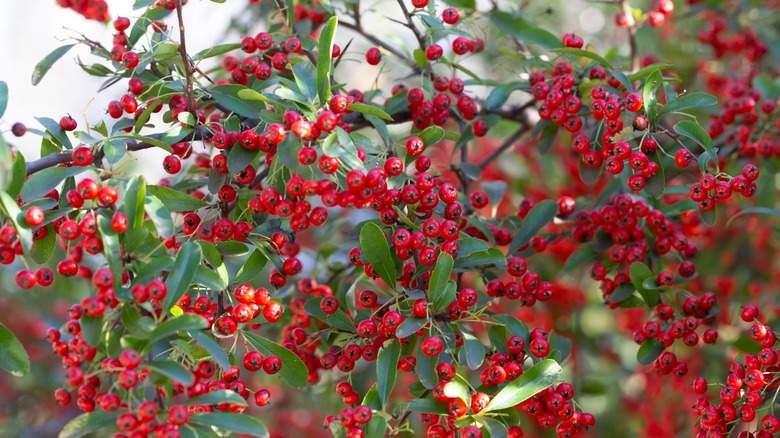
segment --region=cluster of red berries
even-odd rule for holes
[[[729,368],[729,373],[724,385],[719,385],[720,389],[718,395],[719,403],[707,397],[708,389],[717,387],[708,383],[704,377],[696,377],[692,386],[695,393],[701,395],[694,408],[700,420],[697,429],[697,437],[724,437],[741,424],[745,426],[739,434],[739,438],[769,438],[780,432],[780,419],[768,411],[761,415],[762,406],[768,400],[774,403],[780,381],[777,376],[780,366],[776,349],[777,333],[769,326],[759,321],[764,320],[757,306],[750,304],[742,308],[740,316],[742,321],[752,324],[748,331],[751,338],[760,345],[761,349],[755,354],[746,354],[741,362],[734,359]],[[755,433],[749,430],[755,428]]]
[[[753,28],[747,28],[741,29],[728,36],[723,34],[730,26],[726,18],[714,15],[710,17],[708,27],[699,31],[698,36],[698,40],[701,44],[711,46],[713,50],[713,55],[715,59],[720,59],[729,54],[742,54],[750,63],[758,63],[768,52],[768,45],[760,39]]]
[[[104,22],[110,19],[108,4],[103,0],[56,0],[57,4],[65,8],[69,8],[84,16],[85,18]]]

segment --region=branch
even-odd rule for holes
[[[393,55],[410,68],[416,70],[420,67],[413,61],[407,57],[397,49],[389,45],[375,36],[364,32],[362,28],[357,26],[357,25],[346,22],[339,22],[339,25],[352,30],[360,34],[375,45],[381,47]]]
[[[485,158],[479,163],[479,167],[483,169],[496,159],[508,149],[514,145],[517,140],[532,127],[528,124],[524,124],[519,128],[511,135],[494,151],[490,155]]]
[[[639,62],[637,50],[636,25],[633,19],[632,10],[630,6],[628,5],[627,0],[619,0],[619,6],[625,14],[626,12],[632,21],[627,29],[629,38],[630,60],[630,71],[635,73],[639,68]]]
[[[193,67],[190,62],[189,58],[187,54],[185,34],[185,26],[183,21],[182,8],[182,0],[175,0],[176,4],[177,17],[179,26],[180,39],[179,50],[181,55],[185,73],[186,83],[184,90],[185,99],[186,99],[189,111],[197,123],[197,114],[195,108],[195,103],[193,93]]]
[[[68,151],[60,153],[48,155],[39,159],[27,163],[27,174],[28,176],[44,169],[67,163],[72,161],[72,151]],[[199,128],[180,141],[193,141],[210,139],[212,135],[211,131],[206,128]],[[154,145],[146,142],[129,139],[124,139],[128,151],[137,151],[157,147]],[[152,134],[147,137],[159,140],[164,134]]]

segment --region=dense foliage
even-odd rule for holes
[[[399,0],[370,4],[356,0],[249,1],[221,44],[196,52],[187,50],[187,33],[222,31],[186,21],[187,0],[135,0],[135,18],[114,17],[103,0],[57,0],[58,4],[116,29],[112,42],[78,34],[42,60],[31,75],[34,85],[75,46],[89,47],[68,74],[104,77],[101,93],[115,93],[102,121],[67,116],[36,117],[38,129],[6,119],[0,150],[0,366],[11,374],[2,376],[0,431],[37,436],[190,437],[245,436],[428,437],[613,436],[780,437],[780,414],[773,413],[780,387],[776,339],[777,159],[780,155],[777,2],[622,0],[598,2],[578,16],[581,22],[608,13],[615,21],[590,33],[567,28],[556,17],[568,14],[554,3],[453,0]],[[18,96],[0,81],[0,118]],[[40,138],[39,152],[14,146],[32,135]],[[145,157],[148,149],[165,150],[161,163]]]

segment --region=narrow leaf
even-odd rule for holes
[[[497,393],[481,413],[488,413],[515,406],[530,398],[539,392],[551,386],[559,380],[562,372],[561,366],[552,359],[546,359],[536,364],[525,372],[515,380],[511,382]]]
[[[77,44],[68,44],[55,49],[36,65],[33,71],[31,81],[34,86],[38,84],[57,60],[58,60],[73,47]]]

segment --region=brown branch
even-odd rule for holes
[[[402,10],[407,21],[407,27],[414,33],[419,45],[420,49],[424,51],[426,47],[424,38],[414,24],[412,17],[408,10],[404,0],[397,0],[398,3]]]
[[[358,33],[375,45],[384,49],[393,55],[410,68],[414,70],[419,69],[419,66],[397,49],[389,45],[374,35],[364,32],[362,28],[354,24],[346,22],[340,22],[339,25],[345,27]]]
[[[48,155],[39,159],[27,163],[27,174],[28,176],[44,169],[67,163],[72,161],[72,151],[68,151],[60,153]],[[204,128],[195,129],[190,135],[179,141],[187,141],[206,140],[211,138],[212,134],[208,129]],[[127,151],[137,151],[156,147],[154,144],[130,139],[123,139],[127,147]],[[158,140],[162,138],[163,134],[152,134],[145,137],[152,138]]]
[[[636,33],[637,30],[635,21],[634,21],[631,8],[628,4],[627,0],[619,0],[618,4],[621,10],[626,13],[631,21],[627,28],[629,43],[630,55],[630,71],[635,73],[639,68],[639,64]]]
[[[178,21],[180,38],[179,50],[182,58],[183,66],[185,73],[186,84],[184,90],[185,97],[188,106],[188,110],[192,115],[197,124],[197,116],[193,91],[193,67],[189,59],[186,48],[185,29],[182,12],[182,0],[175,0],[176,4],[177,17]]]
[[[513,146],[518,139],[528,131],[530,130],[531,126],[528,124],[524,124],[519,128],[511,135],[495,150],[491,154],[485,158],[479,163],[479,166],[482,170],[495,160],[502,154],[507,150]]]

